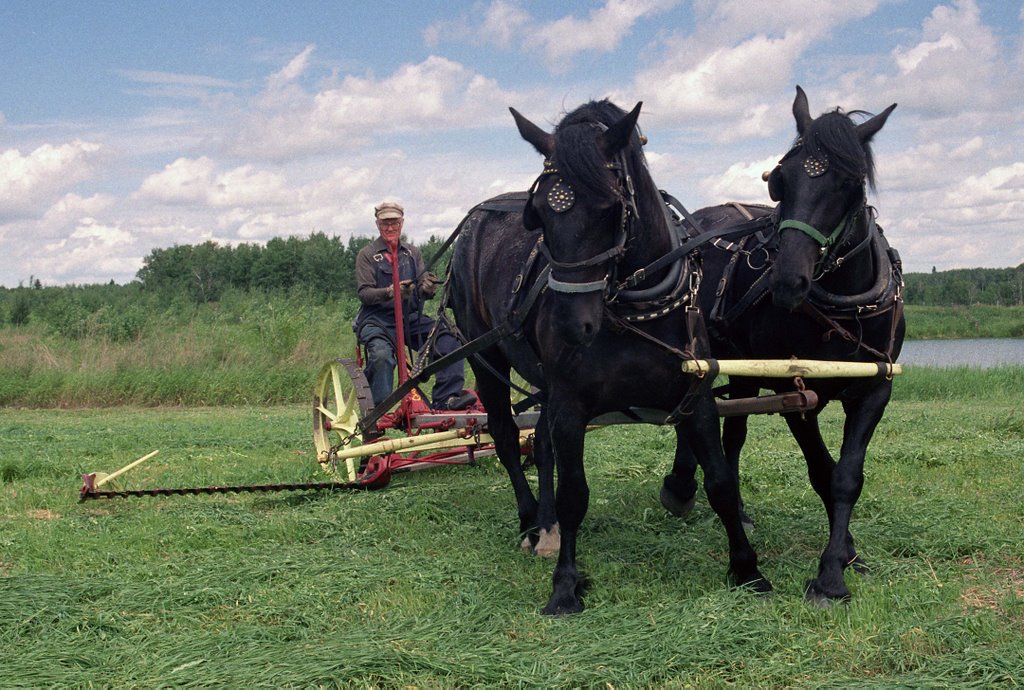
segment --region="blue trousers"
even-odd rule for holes
[[[395,351],[396,335],[395,330],[375,321],[370,321],[361,326],[357,335],[358,341],[366,347],[366,361],[364,369],[375,405],[385,399],[394,388],[394,372],[397,362]],[[457,361],[436,373],[431,398],[432,407],[442,408],[449,397],[460,393],[464,386],[464,366],[462,361]],[[418,352],[422,351],[428,334],[434,323],[433,319],[421,315],[408,319],[405,333],[407,345]],[[440,331],[432,351],[431,361],[458,349],[459,343],[448,331]]]

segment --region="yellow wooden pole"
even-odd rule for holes
[[[338,460],[343,459],[406,451],[442,448],[442,442],[455,441],[452,445],[466,445],[467,434],[461,429],[444,432],[437,432],[405,437],[385,439],[371,443],[339,449],[335,456]]]
[[[415,436],[386,439],[372,443],[339,449],[333,459],[345,461],[346,469],[351,481],[355,481],[357,472],[353,459],[402,451],[411,452],[421,452],[493,444],[493,439],[489,434],[481,433],[479,437],[462,429],[458,429],[445,432],[428,433]],[[526,443],[533,429],[520,429],[520,444]],[[328,459],[322,454],[318,461],[322,465],[327,465]]]
[[[102,486],[110,481],[123,474],[159,453],[159,450],[155,450],[150,453],[140,458],[126,466],[108,475],[97,474],[97,478],[94,485],[96,487]]]
[[[794,359],[783,360],[717,360],[718,373],[726,375],[787,378],[792,377],[813,378],[856,377],[871,377],[881,374],[891,377],[902,373],[902,365],[895,363],[847,362],[822,360]],[[683,373],[696,374],[709,371],[711,362],[716,360],[687,360],[683,362]]]

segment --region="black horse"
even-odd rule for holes
[[[460,331],[470,339],[511,323],[514,333],[471,358],[481,400],[488,411],[489,428],[500,459],[510,475],[517,498],[521,529],[527,534],[540,526],[543,537],[560,527],[561,546],[546,614],[580,612],[584,581],[577,569],[577,532],[587,510],[589,495],[583,460],[586,424],[603,414],[638,408],[672,411],[678,437],[685,436],[704,472],[704,486],[710,503],[725,526],[730,549],[729,573],[734,583],[769,592],[771,586],[758,570],[757,559],[740,522],[738,486],[721,449],[716,411],[711,393],[681,371],[682,359],[694,356],[696,336],[703,324],[689,299],[695,268],[685,261],[655,272],[636,291],[616,291],[617,278],[647,265],[680,244],[665,204],[647,169],[637,128],[640,104],[629,114],[608,101],[587,103],[565,116],[551,135],[512,110],[520,135],[545,157],[544,169],[528,195],[507,195],[485,203],[467,215],[451,263],[451,303]],[[522,472],[517,428],[510,407],[509,369],[514,369],[538,390],[543,402],[534,440],[541,496],[552,494],[552,457],[558,469],[558,487],[554,494],[558,526],[546,500],[539,506]]]
[[[703,253],[704,279],[699,295],[708,320],[713,354],[719,358],[798,358],[891,363],[899,354],[904,334],[900,261],[875,223],[875,210],[866,203],[866,186],[874,187],[874,168],[870,140],[883,126],[896,104],[859,124],[838,109],[812,119],[805,92],[798,86],[793,108],[799,138],[767,178],[771,198],[778,203],[777,207],[726,205],[702,209],[694,214],[706,230],[739,223],[754,217],[765,220],[760,231],[739,242],[717,242]],[[807,385],[818,394],[819,404],[812,412],[783,415],[805,457],[811,484],[822,500],[828,516],[831,536],[821,558],[817,577],[808,583],[807,598],[821,604],[850,597],[843,571],[849,565],[864,568],[849,530],[852,511],[862,491],[866,448],[891,396],[892,381],[880,376],[873,379],[817,379]],[[670,511],[683,515],[691,506],[696,489],[693,460],[679,452],[672,474],[665,478],[661,500]],[[839,462],[834,461],[821,437],[817,414],[832,399],[841,400],[846,416]],[[741,416],[724,419],[723,448],[737,477],[740,453],[746,439],[747,419]],[[733,399],[756,395],[759,389],[795,390],[794,380],[731,377],[728,392]]]

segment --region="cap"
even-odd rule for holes
[[[375,217],[378,219],[404,218],[404,208],[399,203],[392,201],[385,201],[375,207]]]

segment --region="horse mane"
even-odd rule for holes
[[[875,173],[873,155],[869,142],[860,142],[852,116],[871,116],[866,111],[856,110],[846,113],[839,107],[814,119],[797,141],[802,141],[802,147],[805,154],[811,156],[819,152],[827,154],[830,166],[851,177],[864,179],[873,191],[875,188]]]
[[[619,195],[618,190],[611,186],[605,159],[595,144],[595,123],[608,128],[623,118],[627,113],[608,99],[583,104],[565,116],[554,130],[555,146],[554,163],[565,180],[574,187],[591,195],[606,197]],[[638,133],[634,131],[631,135],[629,144],[624,151],[629,172],[637,186],[639,195],[644,196],[657,191],[649,177],[648,170]]]

